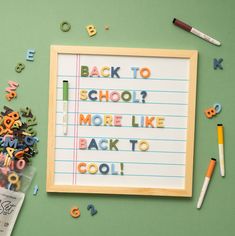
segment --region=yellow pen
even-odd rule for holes
[[[218,137],[218,141],[219,155],[220,170],[220,174],[221,176],[225,176],[225,172],[224,157],[224,140],[223,129],[223,125],[221,124],[217,124]]]

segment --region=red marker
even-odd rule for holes
[[[174,24],[179,27],[187,31],[192,33],[197,36],[215,45],[220,46],[221,44],[220,42],[213,38],[205,34],[183,22],[175,18],[173,20],[173,24]]]

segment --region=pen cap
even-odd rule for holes
[[[212,175],[216,164],[216,159],[212,158],[211,159],[206,173],[206,177],[211,178]]]
[[[173,20],[173,24],[174,24],[183,29],[190,32],[192,28],[192,27],[181,21],[175,18]]]
[[[68,101],[68,81],[67,80],[63,80],[63,101]]]
[[[223,144],[224,143],[223,132],[223,125],[221,124],[217,124],[218,138],[218,144]]]

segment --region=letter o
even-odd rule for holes
[[[16,184],[19,180],[19,176],[14,172],[12,172],[8,177],[8,182],[10,182],[12,184]]]
[[[143,78],[147,78],[150,77],[151,73],[149,68],[145,67],[140,70],[140,74]]]
[[[110,168],[109,167],[107,164],[104,163],[99,166],[99,171],[103,174],[108,174]],[[104,171],[104,169],[105,169],[105,170]]]
[[[132,96],[130,92],[129,91],[125,91],[121,94],[121,99],[122,97],[123,101],[127,102],[131,100]]]
[[[145,140],[141,140],[138,145],[139,150],[143,151],[147,151],[149,148],[149,143]]]
[[[19,159],[21,160],[18,160],[16,164],[16,168],[19,170],[21,170],[25,168],[26,163],[24,159]]]
[[[110,100],[114,102],[118,102],[120,99],[120,94],[116,91],[114,91],[110,93]]]
[[[88,163],[87,169],[90,174],[96,174],[98,172],[98,168],[96,164],[94,163],[90,163],[89,165]]]
[[[96,126],[100,126],[101,125],[103,121],[101,116],[97,114],[93,116],[92,119],[92,123]]]

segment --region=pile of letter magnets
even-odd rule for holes
[[[14,191],[19,191],[21,186],[21,179],[23,175],[23,171],[30,165],[32,157],[33,157],[38,153],[37,146],[38,139],[36,136],[37,134],[34,128],[35,125],[37,125],[36,117],[32,113],[30,108],[20,109],[19,112],[13,110],[8,107],[4,106],[4,110],[0,114],[0,186]]]

